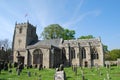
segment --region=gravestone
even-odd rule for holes
[[[118,58],[117,61],[117,66],[120,66],[120,58]]]
[[[17,75],[20,76],[20,69],[17,70]]]
[[[82,80],[85,80],[85,78],[83,70],[81,70]]]
[[[27,74],[28,74],[28,77],[31,77],[31,72],[29,70]]]
[[[58,71],[55,73],[54,80],[66,80],[66,75],[64,71]]]

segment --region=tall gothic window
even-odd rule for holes
[[[82,59],[86,58],[86,51],[84,47],[82,47],[81,52]]]
[[[34,49],[33,56],[33,64],[43,64],[43,54],[41,50],[40,49],[36,49],[35,51]]]
[[[95,48],[94,46],[92,49],[91,47],[91,59],[99,59],[99,56],[96,49]]]
[[[75,57],[75,52],[74,48],[71,48],[71,58],[74,59]]]

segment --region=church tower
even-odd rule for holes
[[[13,50],[14,58],[14,62],[19,62],[17,60],[17,56],[22,55],[20,56],[25,55],[25,52],[28,45],[31,45],[37,42],[38,40],[38,38],[36,32],[36,27],[35,27],[28,22],[27,23],[23,23],[17,24],[16,22],[15,27],[13,39]]]

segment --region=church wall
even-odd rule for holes
[[[24,56],[24,64],[27,65],[27,52],[25,51],[21,51],[20,54],[22,56]]]
[[[43,53],[43,67],[49,68],[50,67],[50,63],[49,54],[50,54],[49,51],[50,53],[49,49],[41,49]]]

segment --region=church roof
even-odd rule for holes
[[[51,46],[58,47],[60,47],[58,46],[62,43],[62,39],[51,39],[49,40],[41,40],[36,43],[33,45],[28,46],[27,48],[39,47],[42,48],[51,48]]]

